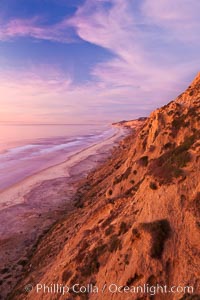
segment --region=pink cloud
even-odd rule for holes
[[[195,0],[187,1],[177,0],[172,2],[167,0],[158,1],[154,0],[144,0],[142,4],[142,11],[148,23],[157,25],[170,32],[168,32],[169,37],[174,38],[181,41],[186,43],[191,42],[197,42],[197,38],[199,34],[200,26],[199,14],[200,8],[200,2]]]
[[[93,67],[92,73],[96,79],[100,81],[104,87],[111,88],[116,88],[116,92],[119,92],[119,87],[125,89],[130,89],[132,94],[138,97],[144,97],[147,91],[151,91],[154,89],[168,89],[169,85],[172,87],[177,78],[181,79],[181,74],[183,67],[179,70],[172,67],[173,73],[168,77],[169,68],[168,64],[160,66],[160,62],[152,59],[148,48],[144,48],[143,37],[144,32],[138,28],[137,16],[130,1],[124,0],[120,0],[110,1],[112,5],[110,10],[104,9],[104,1],[87,0],[85,4],[78,9],[76,14],[67,22],[75,27],[78,35],[84,40],[108,49],[115,54],[115,57],[106,62],[100,63]]]
[[[1,97],[0,102],[0,121],[6,121],[29,122],[38,122],[42,123],[55,122],[60,123],[73,122],[88,122],[96,106],[100,105],[100,108],[95,115],[95,122],[104,120],[108,118],[108,116],[105,112],[109,95],[112,99],[111,90],[102,92],[102,88],[91,83],[84,85],[74,85],[70,77],[65,75],[58,70],[46,65],[47,66],[39,66],[39,68],[30,68],[28,72],[24,70],[4,72],[0,73],[0,93]]]
[[[18,74],[0,74],[0,89],[4,97],[1,101],[1,106],[6,112],[13,108],[13,114],[18,115],[20,111],[24,117],[31,116],[39,121],[52,120],[52,115],[59,122],[87,120],[93,113],[98,111],[98,115],[94,114],[97,120],[114,120],[126,118],[132,118],[145,115],[153,109],[170,100],[183,90],[187,85],[186,77],[195,75],[198,60],[192,59],[183,61],[176,59],[175,63],[169,61],[174,54],[159,51],[159,42],[163,37],[155,30],[162,29],[164,40],[173,39],[185,42],[189,38],[198,36],[197,29],[199,25],[197,14],[194,9],[184,4],[182,0],[177,0],[180,10],[176,4],[172,5],[165,0],[160,2],[153,0],[141,1],[140,14],[139,20],[133,5],[134,1],[122,0],[110,0],[112,5],[110,9],[105,9],[104,4],[110,1],[96,0],[87,0],[77,11],[73,17],[53,26],[42,27],[39,19],[12,21],[0,29],[0,39],[8,39],[18,36],[31,36],[37,38],[61,41],[66,41],[65,33],[68,27],[73,26],[81,39],[107,49],[115,55],[108,60],[94,65],[91,71],[94,79],[83,85],[74,84],[72,78],[63,74],[58,70],[52,69],[48,66],[41,66],[31,70],[31,75],[23,70]],[[143,28],[143,24],[157,27],[152,34],[147,32]],[[186,30],[187,36],[181,35],[181,25]],[[199,46],[198,40],[193,38],[192,42]],[[183,19],[187,20],[185,25]],[[195,1],[191,0],[192,5]],[[4,117],[3,113],[0,118]]]
[[[129,8],[128,2],[120,0],[110,1],[101,1],[87,0],[83,6],[79,7],[74,17],[67,21],[68,24],[74,26],[80,38],[91,43],[95,44],[108,49],[115,53],[119,53],[121,57],[123,54],[123,52],[127,52],[132,45],[132,41],[134,38],[136,33],[135,31],[133,19],[128,12]],[[111,2],[114,6],[109,10],[104,9],[103,6],[107,2]],[[132,31],[129,30],[132,28]]]
[[[53,25],[44,26],[46,25],[41,25],[42,21],[40,17],[35,17],[31,19],[14,19],[5,24],[1,24],[0,29],[0,40],[8,40],[17,37],[25,37],[27,36],[32,37],[38,39],[55,41],[62,42],[71,42],[74,40],[69,32],[68,28],[65,23],[61,22]]]

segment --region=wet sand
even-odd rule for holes
[[[87,148],[72,156],[66,161],[58,165],[49,168],[37,174],[33,175],[19,183],[7,189],[0,193],[0,220],[1,224],[0,231],[0,254],[1,258],[0,267],[0,283],[3,297],[10,291],[21,277],[23,273],[23,266],[27,263],[28,259],[36,246],[38,241],[49,229],[54,223],[74,209],[72,199],[75,193],[80,180],[99,164],[103,162],[109,155],[110,151],[117,142],[126,134],[124,128],[119,128],[117,132],[111,137],[99,143]]]

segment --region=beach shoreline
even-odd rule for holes
[[[82,149],[74,154],[70,155],[67,159],[60,163],[55,164],[42,170],[30,175],[18,182],[13,184],[10,186],[0,191],[0,210],[4,209],[12,205],[12,203],[17,204],[23,202],[23,195],[28,190],[34,187],[37,183],[45,180],[49,180],[57,177],[61,177],[65,176],[70,177],[70,170],[78,163],[91,155],[95,155],[98,150],[106,146],[110,149],[112,148],[112,144],[118,141],[122,137],[126,135],[127,129],[122,127],[120,128],[116,127],[117,131],[111,136],[102,141],[96,143]]]
[[[81,151],[106,139],[112,137],[116,132],[116,128],[110,126],[95,128],[97,127],[77,130],[77,126],[74,130],[74,126],[69,126],[61,132],[57,132],[57,136],[48,137],[49,133],[44,133],[44,138],[38,138],[34,137],[27,139],[22,135],[20,143],[21,143],[10,148],[8,147],[6,151],[0,155],[0,193],[5,190],[33,175],[38,174],[47,169],[62,163]],[[41,128],[37,129],[37,131]]]
[[[72,201],[80,181],[91,171],[108,158],[112,148],[127,134],[127,129],[121,128],[117,128],[116,133],[112,136],[73,155],[64,162],[48,168],[34,175],[32,175],[21,182],[14,185],[6,189],[0,193],[1,204],[0,207],[0,221],[2,225],[0,229],[1,243],[0,254],[2,258],[0,268],[1,272],[0,279],[2,283],[2,290],[7,291],[11,290],[21,277],[23,273],[23,267],[27,262],[31,253],[33,252],[38,240],[48,231],[51,226],[61,218],[71,212],[74,208]]]

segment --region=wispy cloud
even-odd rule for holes
[[[65,22],[60,22],[56,24],[50,25],[45,25],[42,17],[34,17],[30,19],[13,19],[7,22],[1,22],[0,31],[0,40],[2,41],[11,40],[18,37],[31,37],[37,39],[54,41],[58,42],[67,43],[74,42],[75,40],[74,36],[70,28],[66,26]]]
[[[19,112],[23,112],[24,118],[28,115],[37,116],[37,121],[46,120],[53,117],[63,122],[69,121],[88,120],[95,110],[95,120],[112,120],[126,118],[132,118],[147,114],[153,109],[165,103],[184,89],[198,70],[200,62],[199,54],[200,42],[198,38],[200,27],[199,13],[200,3],[195,0],[160,1],[152,0],[133,1],[129,0],[86,0],[77,10],[73,16],[51,26],[45,26],[42,20],[37,17],[29,20],[12,20],[0,27],[0,41],[17,37],[29,36],[34,38],[50,40],[61,42],[70,42],[72,37],[69,29],[73,28],[79,38],[86,42],[97,45],[110,51],[113,57],[100,63],[94,64],[90,70],[92,77],[91,81],[81,85],[74,82],[70,74],[64,74],[59,70],[52,69],[48,66],[41,66],[27,72],[23,70],[20,74],[22,80],[18,81],[18,73],[0,74],[0,89],[5,96],[1,106],[5,113],[8,106],[17,108]]]
[[[180,29],[179,19],[183,23],[186,15],[190,14],[190,17],[187,16],[186,20],[192,20],[193,16],[197,16],[196,7],[190,8],[188,2],[182,9],[178,9],[177,5],[170,6],[170,1],[163,1],[160,3],[154,0],[149,0],[141,1],[139,5],[135,6],[135,1],[121,0],[109,1],[111,5],[109,10],[104,8],[106,1],[101,1],[87,0],[84,5],[80,7],[75,15],[68,23],[76,28],[77,33],[81,39],[108,49],[115,55],[110,61],[95,65],[91,73],[106,87],[115,87],[124,91],[126,86],[129,91],[134,105],[134,99],[139,99],[149,101],[151,96],[158,101],[163,101],[158,98],[158,94],[163,95],[167,97],[172,95],[179,88],[176,81],[180,82],[188,76],[187,72],[195,71],[194,61],[196,58],[191,59],[189,52],[188,55],[183,54],[184,62],[177,58],[177,53],[172,53],[182,50],[175,44],[168,44],[167,41],[171,39],[171,30]],[[196,21],[188,24],[190,31],[196,29],[200,22],[196,17]],[[178,1],[180,6],[183,6],[182,1]],[[195,31],[196,38],[198,36],[197,31]],[[183,53],[179,53],[180,58]],[[181,39],[184,39],[183,34]],[[190,7],[192,5],[190,0]],[[176,63],[173,62],[177,59]]]
[[[53,69],[51,66],[45,65],[38,68],[33,68],[28,71],[22,70],[18,72],[9,71],[0,73],[0,95],[2,95],[0,102],[0,120],[3,121],[11,120],[27,122],[36,122],[43,123],[56,122],[61,123],[72,122],[88,122],[88,120],[95,122],[107,121],[111,120],[110,116],[106,113],[114,103],[118,104],[111,97],[109,103],[107,101],[111,95],[109,91],[103,91],[99,85],[95,86],[91,83],[84,85],[74,85],[70,76],[67,76],[58,70]],[[95,113],[95,118],[92,117],[95,108],[100,107]],[[115,120],[114,115],[112,120]]]
[[[155,24],[160,27],[164,29],[168,32],[168,37],[174,38],[183,42],[192,42],[198,43],[198,35],[200,28],[200,21],[199,16],[200,6],[200,2],[195,0],[186,0],[182,1],[182,0],[171,1],[165,0],[161,1],[149,0],[144,0],[142,4],[142,11],[145,17],[150,24]]]

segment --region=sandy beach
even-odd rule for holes
[[[0,220],[1,224],[0,233],[0,249],[1,263],[0,268],[1,272],[0,277],[0,282],[2,286],[2,290],[9,292],[15,285],[22,275],[23,267],[27,262],[29,257],[36,247],[38,240],[42,238],[52,225],[58,220],[70,212],[73,208],[73,202],[71,201],[75,193],[80,180],[99,164],[105,161],[114,145],[126,134],[126,130],[122,128],[117,128],[115,134],[111,137],[85,149],[73,155],[63,163],[56,165],[27,178],[21,182],[16,184],[0,193],[1,204],[0,205]]]

